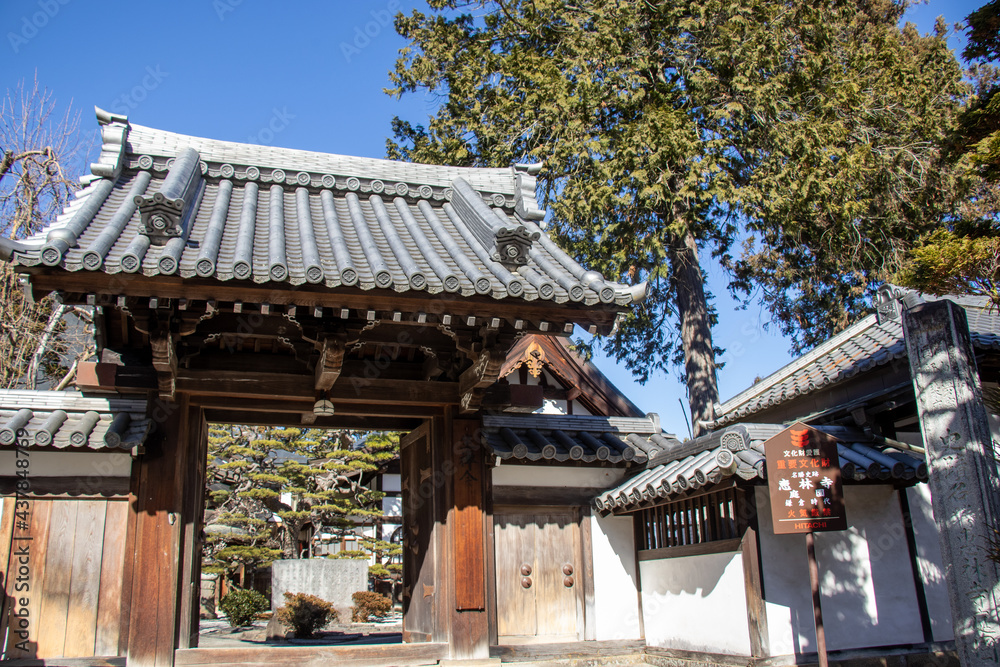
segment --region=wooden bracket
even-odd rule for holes
[[[150,334],[150,343],[152,351],[152,364],[157,373],[160,399],[173,401],[175,393],[178,362],[174,337],[167,329],[160,329]]]
[[[315,390],[324,392],[330,390],[341,373],[346,349],[345,342],[342,337],[326,337],[318,345],[320,352],[319,359],[316,365],[315,374]]]
[[[485,393],[485,389],[496,382],[506,357],[505,353],[498,348],[493,347],[483,350],[470,368],[463,372],[459,379],[460,411],[463,414],[473,413],[479,410]]]

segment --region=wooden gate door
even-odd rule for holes
[[[520,509],[495,512],[495,536],[498,638],[500,644],[570,641],[582,640],[584,602],[581,575],[582,554],[578,513],[570,509]]]

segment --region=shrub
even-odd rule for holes
[[[226,615],[231,626],[235,628],[249,625],[256,616],[270,607],[268,600],[257,591],[234,589],[221,600],[219,606]]]
[[[324,627],[330,622],[337,620],[338,615],[332,604],[313,595],[301,593],[292,594],[285,592],[285,606],[278,609],[276,613],[279,621],[292,630],[296,638],[310,638],[318,630]]]
[[[360,591],[352,594],[352,599],[356,605],[352,607],[352,621],[359,622],[367,622],[370,616],[374,616],[380,618],[386,616],[392,605],[390,598],[374,592],[366,591]]]

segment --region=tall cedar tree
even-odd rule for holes
[[[382,515],[381,500],[384,494],[359,485],[361,474],[375,471],[398,456],[398,435],[372,433],[357,446],[350,433],[308,429],[211,425],[209,436],[206,515],[208,539],[205,550],[206,570],[233,573],[240,565],[261,566],[279,558],[299,558],[300,554],[297,541],[301,529],[309,522],[319,532],[341,537],[354,534],[360,522],[371,522]],[[378,563],[393,553],[394,546],[380,540],[366,538],[359,541],[359,549],[344,553],[341,557],[368,558],[374,554]]]
[[[650,281],[650,296],[604,346],[642,381],[682,359],[693,421],[711,420],[717,395],[712,327],[716,320],[705,285],[704,258],[709,252],[728,269],[734,294],[758,295],[799,350],[844,327],[861,310],[911,239],[938,219],[958,184],[940,162],[937,145],[952,126],[965,86],[942,33],[921,37],[913,27],[897,28],[906,0],[823,1],[813,3],[700,1],[509,0],[501,1],[429,0],[433,12],[397,16],[396,30],[409,41],[391,74],[393,96],[424,89],[443,98],[426,127],[395,118],[388,156],[420,162],[497,166],[528,161],[545,162],[539,188],[558,238],[584,263],[621,282]]]
[[[1000,56],[1000,0],[995,0],[984,5],[966,17],[967,45],[962,55],[970,64],[969,77],[975,84],[975,93],[961,115],[946,155],[955,161],[956,168],[979,180],[971,194],[942,227],[924,236],[910,252],[903,268],[893,280],[899,284],[934,294],[969,294],[987,297],[994,308],[1000,308],[1000,186],[1000,80],[996,66]]]

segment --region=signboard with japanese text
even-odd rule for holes
[[[765,442],[764,449],[774,534],[790,534],[843,530],[847,528],[847,523],[836,438],[799,422],[786,429]]]

